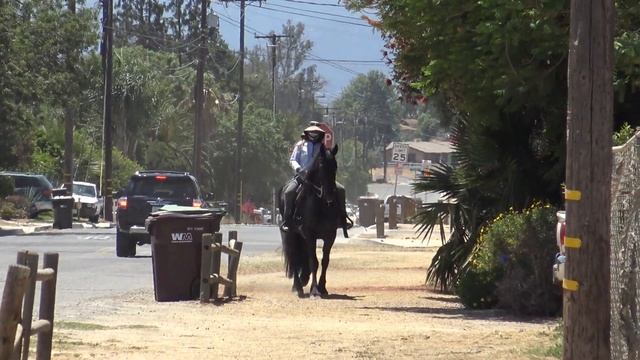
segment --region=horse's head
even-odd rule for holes
[[[336,185],[337,163],[335,156],[338,151],[338,146],[336,145],[330,150],[326,150],[323,146],[319,153],[316,156],[310,175],[315,194],[323,200],[330,204],[334,202],[336,198]]]

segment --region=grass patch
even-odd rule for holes
[[[563,327],[562,323],[558,323],[550,332],[545,331],[541,333],[541,344],[538,345],[526,351],[526,354],[534,358],[548,358],[561,359],[563,355]]]
[[[130,325],[128,325],[118,326],[114,328],[121,329],[158,329],[158,327],[153,325],[145,325],[134,324]]]
[[[55,327],[59,329],[74,330],[90,331],[99,330],[105,330],[110,329],[110,327],[98,324],[88,323],[77,322],[63,321],[55,322]]]
[[[43,222],[53,221],[53,211],[43,211],[45,212],[40,212],[35,218],[34,220],[45,221]]]

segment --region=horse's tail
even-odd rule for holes
[[[301,279],[303,284],[307,282],[310,274],[309,263],[306,254],[306,242],[297,232],[291,231],[286,233],[282,232],[282,241],[284,258],[285,270],[287,277],[292,278],[296,273]]]

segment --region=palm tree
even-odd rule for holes
[[[467,116],[460,116],[454,122],[451,139],[454,150],[454,166],[439,164],[425,177],[420,178],[414,185],[414,192],[439,192],[445,202],[423,204],[415,217],[418,233],[426,238],[439,226],[444,244],[438,249],[427,272],[427,281],[444,290],[451,290],[460,275],[464,273],[469,258],[479,237],[482,227],[501,213],[511,208],[517,210],[523,209],[538,200],[557,205],[561,203],[560,185],[562,177],[562,141],[553,142],[547,138],[549,132],[541,131],[542,123],[523,116],[517,119],[503,113],[494,119],[475,119],[471,121]],[[443,221],[448,215],[451,220],[451,234],[448,240],[444,240]]]

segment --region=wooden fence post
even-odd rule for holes
[[[211,274],[219,274],[220,272],[221,259],[222,237],[222,233],[215,233],[213,236],[212,263]],[[218,298],[219,281],[215,281],[210,288],[212,288],[211,292],[214,299]]]
[[[396,229],[398,228],[397,223],[398,223],[397,218],[397,207],[395,198],[391,198],[390,197],[388,207],[389,205],[389,219],[388,221],[389,225],[389,229]]]
[[[21,340],[21,347],[17,348],[20,349],[17,354],[14,354],[14,359],[28,359],[30,343],[30,336],[32,323],[34,302],[36,287],[36,277],[38,269],[38,263],[39,257],[37,253],[30,253],[27,251],[20,251],[17,255],[17,264],[27,266],[30,270],[29,283],[27,287],[23,303],[21,324],[24,335]]]
[[[42,282],[41,289],[41,293],[39,309],[39,319],[49,321],[50,325],[49,331],[38,332],[36,360],[51,360],[53,331],[54,329],[54,320],[56,289],[58,270],[58,263],[59,257],[58,253],[45,253],[43,259],[43,269],[53,269],[53,275],[51,279]]]
[[[227,297],[232,298],[237,296],[237,271],[239,263],[241,251],[242,251],[243,243],[236,240],[235,238],[232,242],[230,237],[229,247],[237,251],[239,253],[236,255],[228,254],[228,279],[232,281],[232,284],[229,286],[225,286],[224,296]]]
[[[375,209],[376,213],[376,228],[377,238],[384,238],[384,211],[385,207],[384,203],[382,203]]]
[[[20,265],[10,265],[7,274],[2,300],[0,304],[0,359],[9,359],[14,349],[14,345],[17,327],[19,323],[21,307],[25,292],[29,283],[30,272],[30,268]]]
[[[202,303],[210,301],[211,295],[211,285],[209,282],[211,272],[212,258],[212,253],[211,249],[213,241],[213,234],[207,234],[202,234],[202,242],[201,265],[201,271],[200,294],[200,302]]]

